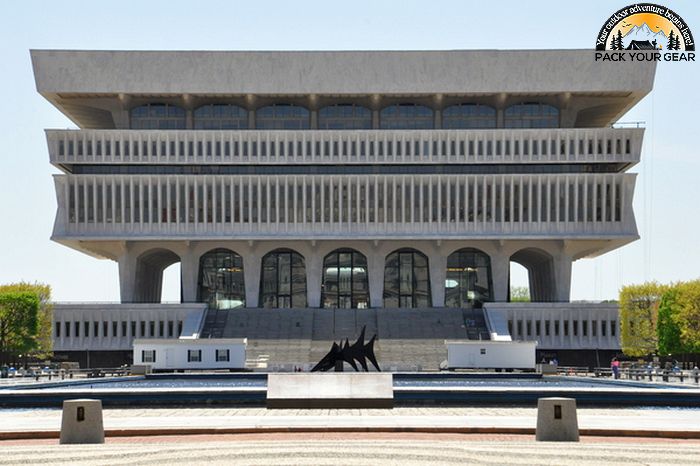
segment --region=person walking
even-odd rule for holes
[[[619,376],[620,362],[616,357],[614,357],[611,362],[611,366],[612,372],[614,379],[619,379],[620,375]]]

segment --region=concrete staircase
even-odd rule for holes
[[[375,333],[379,336],[374,348],[379,363],[383,370],[437,370],[447,356],[444,340],[449,339],[488,339],[488,332],[482,311],[450,308],[427,309],[236,309],[219,311],[211,310],[206,314],[202,338],[248,338],[248,359],[252,364],[256,361],[266,361],[269,369],[290,369],[294,366],[310,367],[320,360],[330,349],[334,341],[339,342],[347,337],[351,344],[356,340],[365,325],[367,342]]]

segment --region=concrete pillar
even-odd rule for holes
[[[306,277],[307,297],[307,306],[311,308],[321,308],[321,295],[323,267],[323,257],[320,257],[315,251],[305,258]]]
[[[104,443],[104,432],[101,400],[95,399],[75,399],[73,400],[65,400],[63,404],[62,421],[60,435],[60,444],[99,444]]]
[[[136,260],[136,257],[127,244],[118,258],[120,289],[120,299],[122,303],[131,303],[135,301]]]
[[[384,270],[385,264],[385,258],[383,254],[371,254],[367,257],[368,265],[368,275],[370,298],[370,306],[373,308],[379,308],[383,307]]]
[[[430,282],[432,301],[432,307],[444,307],[445,303],[445,291],[446,271],[447,257],[438,251],[429,257]]]
[[[314,109],[310,111],[310,129],[318,129],[318,110]]]
[[[564,398],[553,397],[538,399],[538,410],[536,432],[536,441],[562,441],[579,442],[579,432],[577,420],[577,411],[576,400],[572,398]]]
[[[181,301],[187,303],[197,302],[197,290],[199,267],[199,255],[196,254],[192,246],[190,246],[186,252],[181,256]]]
[[[554,258],[555,290],[555,302],[569,302],[570,300],[571,277],[572,265],[572,257],[564,253],[562,253]]]
[[[248,128],[251,129],[255,129],[256,127],[256,109],[252,109],[248,111]]]
[[[372,128],[375,129],[379,129],[380,127],[380,111],[376,109],[372,111]]]
[[[434,128],[437,129],[441,129],[442,127],[442,110],[435,110],[434,113]]]
[[[251,250],[247,254],[243,253],[244,275],[246,298],[245,307],[254,308],[259,306],[260,275],[261,269],[261,259],[260,255]]]
[[[510,255],[500,251],[491,255],[491,266],[492,274],[493,294],[495,302],[507,302],[509,293]]]

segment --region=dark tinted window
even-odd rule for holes
[[[153,103],[133,108],[130,112],[130,125],[131,129],[186,129],[186,111],[179,107],[169,104]]]
[[[536,103],[524,103],[509,106],[505,112],[505,119],[504,124],[505,128],[555,128],[559,127],[559,110],[551,105]]]
[[[280,104],[276,104],[256,110],[256,129],[271,130],[301,130],[310,128],[310,113],[306,108],[294,105]]]
[[[496,128],[497,120],[496,111],[493,107],[477,104],[460,104],[445,108],[442,112],[442,129],[483,129]]]
[[[380,129],[434,129],[433,110],[424,106],[412,104],[399,104],[383,108],[380,114]]]
[[[228,129],[248,129],[248,114],[247,110],[239,106],[224,104],[213,104],[197,108],[194,113],[194,128],[197,129],[223,130]]]
[[[372,111],[368,108],[351,104],[340,104],[338,105],[328,106],[320,109],[318,113],[318,125],[319,129],[372,129]]]

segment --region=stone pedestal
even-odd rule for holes
[[[553,397],[538,399],[538,411],[536,433],[536,441],[564,441],[579,442],[579,433],[577,419],[577,415],[576,400],[572,398],[564,398]]]
[[[60,444],[97,444],[104,443],[104,432],[102,412],[102,404],[101,400],[85,399],[76,399],[63,401],[63,409],[60,436]]]
[[[393,375],[385,373],[352,373],[334,372],[336,373],[288,374],[268,374],[267,408],[357,408],[393,408]]]
[[[558,370],[558,366],[553,364],[548,364],[544,363],[542,364],[538,364],[536,368],[537,372],[542,374],[543,375],[557,375],[558,373],[557,368]]]

